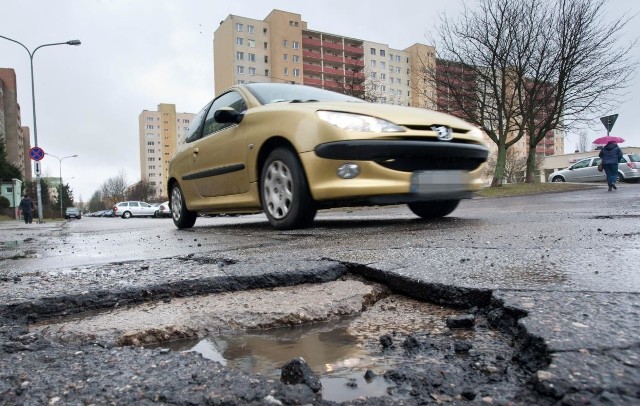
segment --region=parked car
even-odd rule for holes
[[[174,222],[178,228],[192,228],[199,213],[252,213],[264,211],[270,223],[279,230],[310,226],[318,209],[335,207],[377,205],[406,203],[415,214],[424,218],[435,218],[449,215],[462,199],[483,188],[482,170],[488,154],[480,129],[454,116],[418,108],[365,102],[353,97],[309,86],[272,83],[249,83],[232,87],[207,104],[192,121],[183,143],[170,163],[168,185]]]
[[[65,219],[69,219],[73,218],[77,219],[81,219],[82,215],[79,209],[74,207],[67,207],[65,213]]]
[[[551,173],[548,177],[548,182],[606,182],[606,176],[604,172],[600,172],[597,168],[601,161],[599,157],[595,156],[581,159],[567,168]],[[624,154],[620,160],[618,170],[618,177],[619,181],[636,182],[640,180],[640,154]]]
[[[154,217],[156,209],[149,204],[145,202],[137,201],[127,201],[125,202],[121,202],[113,206],[113,216],[119,216],[125,219],[136,216],[137,217]]]
[[[172,215],[169,204],[169,201],[166,201],[166,202],[159,204],[158,209],[157,207],[156,217],[171,217]]]

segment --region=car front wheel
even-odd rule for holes
[[[270,222],[275,228],[283,230],[307,227],[311,225],[317,212],[317,208],[310,194],[303,168],[296,156],[291,150],[284,148],[277,148],[269,154],[262,168],[260,182],[262,207]]]
[[[185,203],[183,194],[179,185],[176,183],[172,186],[171,193],[171,212],[174,223],[178,229],[191,228],[195,223],[197,216],[197,212],[188,210]]]
[[[131,213],[129,211],[125,211],[122,215],[122,218],[125,219],[129,219],[131,217]]]
[[[416,202],[406,204],[411,211],[418,216],[424,219],[433,219],[443,217],[449,214],[455,210],[459,204],[459,200],[442,200],[438,201]]]

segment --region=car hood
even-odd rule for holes
[[[322,110],[335,111],[359,114],[380,118],[401,126],[412,127],[443,125],[453,128],[455,132],[466,132],[472,130],[474,126],[463,120],[448,114],[443,113],[421,108],[384,104],[361,102],[306,102],[302,103],[282,102],[265,105],[257,108],[258,109],[286,111],[287,110],[298,110],[305,109],[317,111]]]

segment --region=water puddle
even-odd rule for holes
[[[361,396],[375,397],[385,395],[389,387],[396,386],[379,375],[365,380],[365,372],[369,369],[376,371],[389,367],[389,360],[380,353],[376,354],[371,348],[366,348],[363,342],[349,332],[349,323],[343,320],[337,323],[291,328],[282,328],[259,332],[213,336],[202,339],[193,339],[165,343],[160,347],[180,351],[192,351],[200,353],[206,358],[219,362],[225,366],[279,380],[282,366],[295,357],[303,357],[320,380],[323,388],[323,399],[338,402],[353,400]]]

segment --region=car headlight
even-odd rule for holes
[[[318,111],[317,113],[320,119],[342,129],[346,130],[362,132],[374,132],[378,133],[385,132],[404,132],[403,128],[395,124],[385,120],[369,116],[351,113],[328,111]]]

